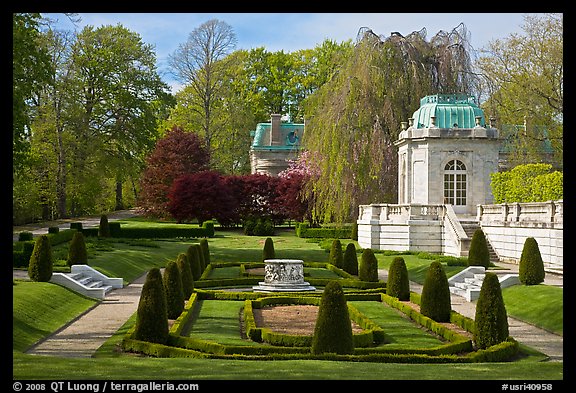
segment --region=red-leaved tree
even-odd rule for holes
[[[224,181],[222,176],[216,172],[212,171],[205,171],[197,173],[182,175],[175,180],[169,192],[168,197],[169,201],[167,205],[168,210],[172,216],[180,223],[184,221],[190,221],[197,219],[200,225],[206,220],[215,219],[222,225],[229,225],[234,213],[237,202]]]
[[[146,167],[140,181],[141,190],[138,204],[144,210],[146,214],[159,217],[167,217],[169,213],[167,206],[168,200],[168,193],[174,181],[180,176],[200,172],[208,169],[209,161],[209,152],[203,139],[193,132],[186,132],[181,127],[175,126],[165,134],[165,136],[158,141],[154,150],[148,157],[146,161]]]

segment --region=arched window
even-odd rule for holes
[[[466,167],[462,161],[454,159],[449,161],[444,168],[444,200],[446,204],[450,204],[456,206],[466,206],[467,182]]]

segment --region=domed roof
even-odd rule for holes
[[[480,126],[485,127],[485,120],[483,111],[476,105],[474,97],[462,94],[438,94],[424,97],[420,101],[420,108],[414,112],[413,117],[414,121],[413,128],[428,128],[432,126],[431,116],[435,116],[435,126],[439,128],[474,128],[476,125],[475,117],[480,116]]]

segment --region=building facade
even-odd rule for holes
[[[270,123],[258,123],[255,130],[251,131],[252,141],[250,150],[251,174],[258,173],[276,176],[282,171],[288,168],[290,160],[295,160],[300,150],[300,143],[304,130],[304,124],[300,123],[282,122],[280,114],[272,114]]]

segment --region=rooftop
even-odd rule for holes
[[[423,97],[420,101],[420,108],[415,111],[412,117],[414,120],[413,128],[428,128],[433,125],[431,118],[435,116],[435,126],[439,128],[474,128],[476,125],[476,117],[480,117],[480,126],[485,127],[486,125],[483,111],[477,105],[473,96],[469,96],[464,94],[438,94]]]

